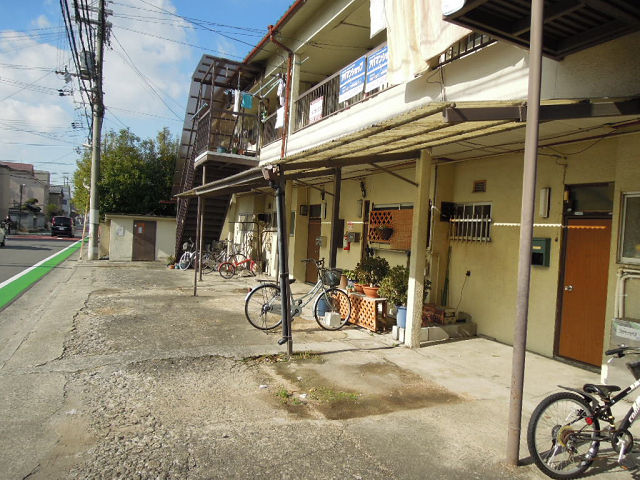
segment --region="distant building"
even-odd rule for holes
[[[16,225],[20,224],[21,228],[27,230],[36,230],[44,228],[46,221],[44,207],[49,198],[49,172],[36,171],[32,164],[0,162],[0,217],[5,218],[8,214]],[[25,209],[25,202],[35,198],[38,202]],[[21,200],[23,208],[19,209]]]

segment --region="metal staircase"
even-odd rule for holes
[[[234,105],[229,105],[229,91],[246,91],[261,72],[254,67],[230,60],[204,55],[193,75],[180,150],[182,164],[178,163],[177,169],[181,169],[179,184],[174,186],[174,194],[184,192],[201,185],[225,178],[257,165],[258,149],[250,150],[249,146],[259,146],[260,121],[258,121],[259,103],[249,109],[234,109]],[[203,245],[220,240],[229,205],[230,195],[201,199],[204,210]],[[176,259],[182,254],[182,244],[188,239],[196,240],[197,218],[197,200],[193,198],[178,198],[176,238]],[[203,180],[203,170],[207,175]]]

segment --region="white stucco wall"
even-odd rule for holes
[[[174,217],[155,217],[133,216],[114,216],[108,215],[107,220],[110,224],[108,233],[109,237],[109,261],[131,261],[133,254],[133,226],[135,220],[142,220],[156,223],[156,234],[155,257],[156,261],[166,261],[168,256],[174,255],[175,247],[176,221]]]
[[[133,223],[134,219],[131,217],[111,217],[110,227],[109,254],[109,261],[132,261],[133,230]]]
[[[442,72],[428,72],[411,82],[393,87],[366,101],[357,104],[325,120],[318,122],[290,135],[287,142],[287,155],[291,155],[390,119],[409,111],[433,102],[466,102],[508,100],[525,100],[527,96],[528,66],[528,51],[512,45],[498,42],[473,54],[450,63],[442,67]],[[634,53],[640,43],[640,33],[623,37],[569,56],[560,62],[546,58],[543,61],[542,100],[584,98],[621,97],[638,94],[637,80],[640,76],[640,57]],[[281,141],[263,147],[260,156],[261,163],[272,161],[280,157]]]

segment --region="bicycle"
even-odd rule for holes
[[[296,299],[290,291],[290,311],[292,319],[301,315],[302,309],[314,299],[313,311],[314,317],[319,326],[326,330],[337,330],[343,327],[349,319],[351,314],[351,305],[348,295],[342,290],[336,288],[340,278],[340,271],[324,268],[324,260],[304,259],[305,263],[314,262],[318,272],[318,279],[315,285],[305,294]],[[277,283],[267,280],[263,284],[252,289],[245,298],[245,314],[247,319],[252,326],[261,330],[271,330],[281,325],[282,321],[282,309],[280,287]],[[330,315],[327,322],[326,313],[339,315],[339,321],[334,315]],[[296,279],[289,279],[290,285]]]
[[[636,380],[622,391],[620,386],[612,385],[585,384],[581,389],[558,386],[565,390],[546,397],[536,408],[532,414],[527,431],[527,440],[529,451],[537,467],[548,476],[555,479],[570,479],[579,477],[588,469],[597,455],[600,442],[609,442],[618,456],[618,463],[626,469],[625,461],[626,455],[633,449],[634,439],[629,429],[640,411],[640,395],[635,401],[621,422],[616,424],[611,408],[633,391],[640,387],[640,361],[625,363]],[[608,356],[623,357],[629,353],[640,353],[640,347],[631,347],[621,346],[604,352]],[[607,424],[604,429],[600,429],[600,420]],[[612,398],[612,393],[621,391]]]
[[[178,269],[185,270],[191,267],[195,260],[196,256],[195,244],[190,239],[183,243],[183,253],[177,265]]]
[[[223,278],[228,279],[232,278],[236,274],[238,270],[242,270],[246,269],[248,273],[252,276],[256,276],[258,267],[257,263],[253,259],[249,258],[236,262],[232,257],[232,261],[226,261],[220,264],[218,268],[218,271]]]

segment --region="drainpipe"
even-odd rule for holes
[[[277,46],[288,52],[288,62],[286,84],[284,120],[281,151],[281,158],[284,158],[286,151],[286,144],[288,133],[290,102],[291,83],[293,62],[294,58],[294,54],[292,50],[278,41],[275,37],[274,25],[269,25],[269,33],[271,41]]]

